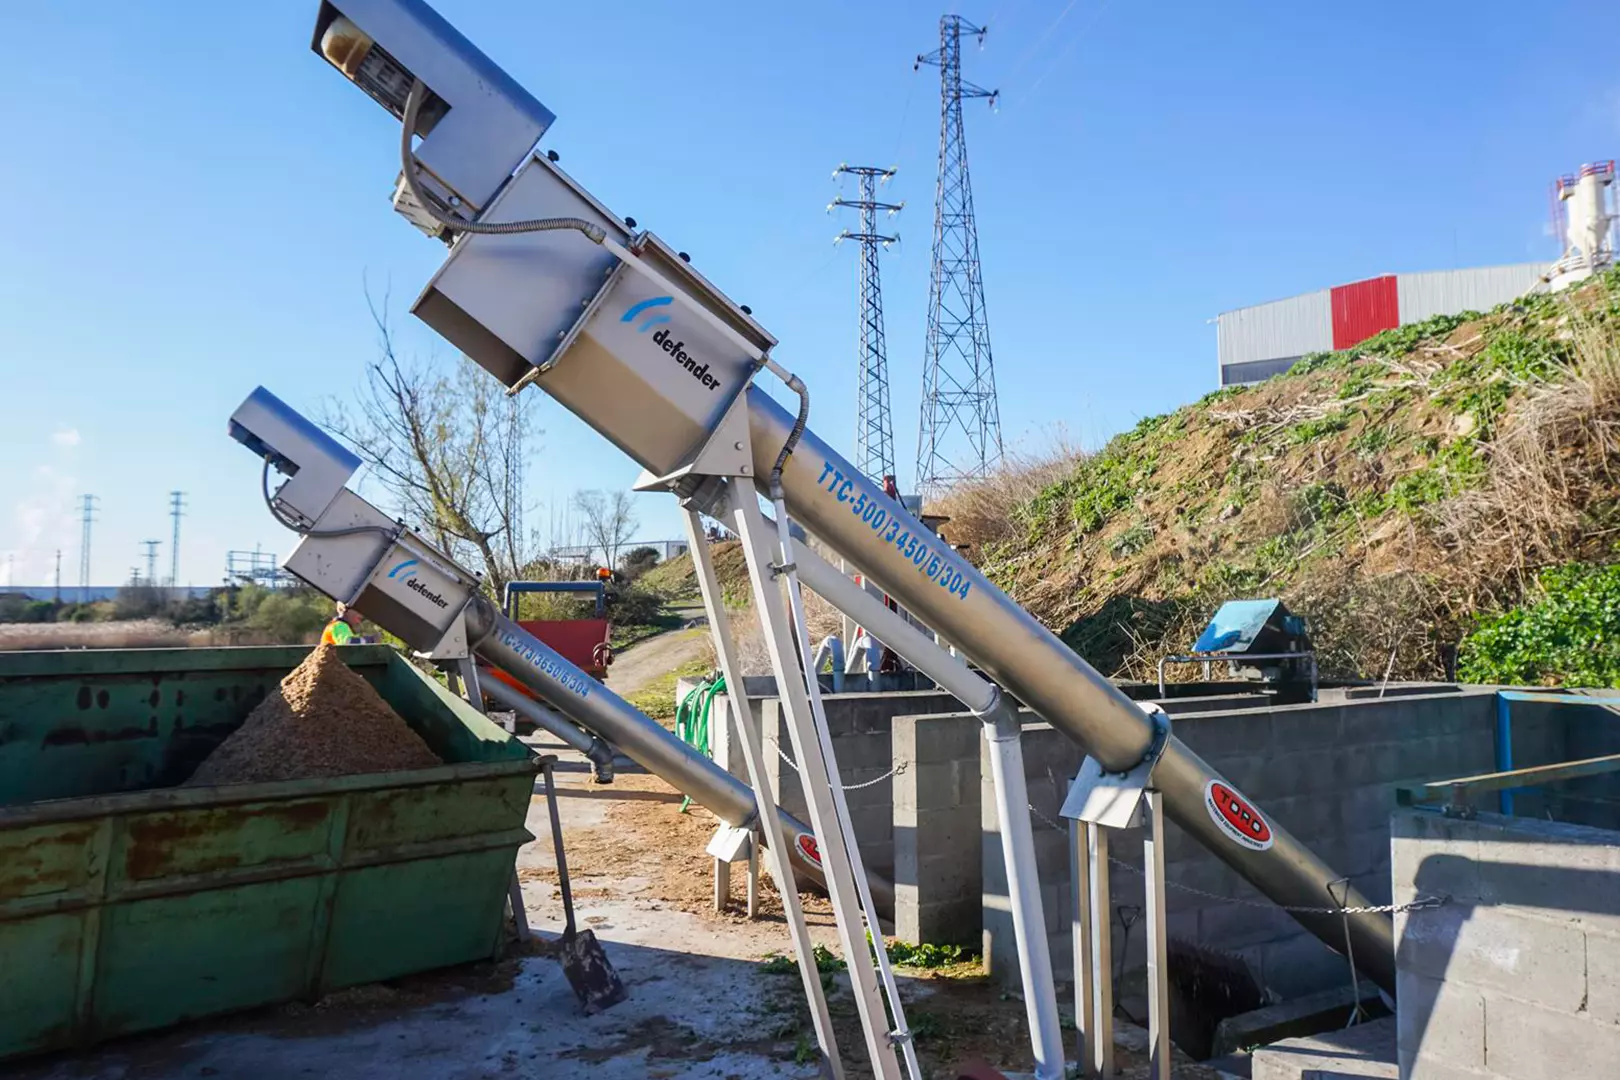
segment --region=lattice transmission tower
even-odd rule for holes
[[[176,490],[170,492],[170,514],[172,518],[171,561],[169,580],[169,587],[178,588],[179,549],[181,524],[180,523],[185,511],[184,492]]]
[[[1001,429],[983,288],[962,112],[962,99],[986,98],[993,107],[999,92],[982,88],[961,78],[961,40],[964,34],[983,40],[986,30],[953,14],[941,17],[939,50],[917,57],[915,66],[932,65],[941,70],[941,128],[916,483],[920,492],[933,494],[959,480],[980,477],[1002,456]]]
[[[82,502],[80,561],[79,583],[81,591],[78,598],[80,602],[89,602],[88,591],[91,573],[91,550],[92,528],[95,518],[96,504],[98,497],[92,494],[85,494],[81,496]]]
[[[855,465],[868,476],[881,479],[896,476],[878,251],[896,242],[900,237],[878,232],[877,215],[881,211],[893,218],[905,204],[877,201],[875,188],[894,176],[896,169],[842,164],[833,174],[835,181],[848,174],[859,179],[859,198],[853,199],[836,198],[828,207],[860,210],[859,231],[842,230],[834,241],[855,240],[861,245],[860,271],[859,370],[857,405]]]

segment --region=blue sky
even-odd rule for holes
[[[964,50],[966,77],[1004,92],[999,112],[969,102],[967,125],[990,326],[1008,444],[1066,438],[1085,445],[1213,389],[1216,312],[1374,274],[1553,258],[1546,226],[1548,181],[1588,160],[1620,156],[1620,78],[1611,62],[1620,6],[1604,2],[1133,3],[1128,0],[985,0],[962,14],[990,25],[985,48]],[[9,102],[0,184],[10,220],[0,252],[0,365],[7,407],[0,445],[0,581],[48,582],[54,550],[64,549],[65,581],[77,581],[79,492],[100,495],[92,580],[118,582],[137,564],[141,539],[169,537],[168,491],[188,491],[180,578],[199,584],[220,579],[226,548],[290,548],[260,504],[256,461],[224,436],[228,413],[258,383],[304,410],[352,394],[376,345],[361,286],[390,287],[401,312],[444,254],[388,208],[397,148],[396,122],[309,51],[315,0],[254,3],[3,5],[0,40],[56,42],[52,49],[11,48],[0,70],[0,99]],[[543,143],[607,205],[663,235],[782,339],[777,357],[807,377],[816,396],[812,427],[839,446],[853,440],[856,250],[830,244],[842,221],[824,214],[839,162],[900,166],[886,195],[908,202],[883,277],[898,454],[906,481],[915,449],[938,132],[938,71],[912,72],[912,56],[937,46],[939,6],[924,3],[682,4],[634,0],[608,5],[439,0],[438,9],[559,116]],[[529,518],[539,523],[576,488],[629,486],[637,468],[548,400],[537,411]],[[668,497],[637,497],[644,536],[677,535],[676,511]],[[402,315],[405,344],[450,364],[453,351]]]

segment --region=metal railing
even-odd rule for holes
[[[1396,800],[1402,807],[1437,808],[1448,817],[1473,818],[1476,813],[1473,797],[1491,792],[1507,792],[1516,789],[1620,772],[1620,754],[1483,774],[1399,788]]]
[[[1200,663],[1204,665],[1204,676],[1207,682],[1211,677],[1211,665],[1216,662],[1244,663],[1253,660],[1307,659],[1311,692],[1310,700],[1314,702],[1318,697],[1318,675],[1315,655],[1313,651],[1300,652],[1268,653],[1197,653],[1172,655],[1161,658],[1157,664],[1158,694],[1162,700],[1167,694],[1165,671],[1167,666],[1172,663],[1183,664]]]

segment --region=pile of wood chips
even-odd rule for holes
[[[340,657],[341,647],[323,644],[313,650],[212,754],[204,760],[185,786],[206,786],[279,781],[430,768],[444,763],[361,676],[350,670]]]

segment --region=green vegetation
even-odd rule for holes
[[[1620,688],[1620,562],[1600,565],[1572,564],[1546,569],[1538,577],[1532,594],[1520,605],[1500,613],[1483,617],[1463,642],[1459,654],[1459,676],[1471,682],[1529,685],[1557,685]]]
[[[1315,419],[1298,423],[1288,429],[1288,435],[1291,442],[1298,444],[1312,443],[1326,436],[1345,430],[1349,426],[1350,412],[1340,411]]]
[[[1486,435],[1492,432],[1510,398],[1521,389],[1550,382],[1567,369],[1573,357],[1569,342],[1533,334],[1521,329],[1508,329],[1493,335],[1485,348],[1448,366],[1435,381],[1441,392],[1437,400],[1473,418],[1475,435]]]
[[[1131,432],[1116,437],[1100,452],[1083,460],[1071,475],[1044,489],[1020,512],[1032,538],[1060,523],[1064,512],[1080,534],[1097,532],[1119,512],[1132,506],[1141,488],[1153,477],[1158,467],[1161,452],[1185,432],[1185,411],[1143,419]]]
[[[1010,529],[949,536],[968,545],[983,572],[1108,674],[1152,680],[1159,656],[1187,648],[1219,602],[1240,597],[1278,596],[1309,619],[1326,676],[1440,677],[1446,648],[1468,637],[1478,677],[1603,680],[1604,661],[1577,662],[1546,635],[1526,637],[1547,618],[1536,571],[1589,560],[1620,534],[1620,469],[1613,468],[1615,431],[1620,431],[1620,270],[1561,294],[1524,297],[1486,314],[1443,316],[1378,334],[1350,350],[1309,355],[1286,373],[1258,385],[1218,390],[1174,413],[1145,419],[1097,451],[998,474],[993,485],[1009,497],[951,493],[938,508],[993,504]]]
[[[1116,558],[1135,554],[1144,548],[1151,542],[1153,535],[1152,529],[1146,522],[1138,521],[1116,536],[1109,549]]]
[[[205,596],[175,596],[169,589],[136,583],[121,587],[112,600],[81,604],[32,601],[15,594],[0,595],[0,623],[99,623],[150,619],[179,628],[217,628],[230,632],[241,632],[261,640],[292,643],[304,641],[318,632],[332,616],[333,602],[313,590],[299,587],[272,590],[253,584],[215,589]]]
[[[848,967],[845,962],[824,945],[817,944],[813,946],[813,955],[823,988],[830,992],[835,974]],[[775,953],[770,953],[760,961],[760,970],[767,974],[781,975],[792,974],[797,971],[797,962],[792,956]]]
[[[928,969],[941,969],[972,961],[976,958],[960,945],[941,945],[925,943],[914,946],[899,940],[887,941],[886,948],[887,956],[892,963],[902,967]]]

